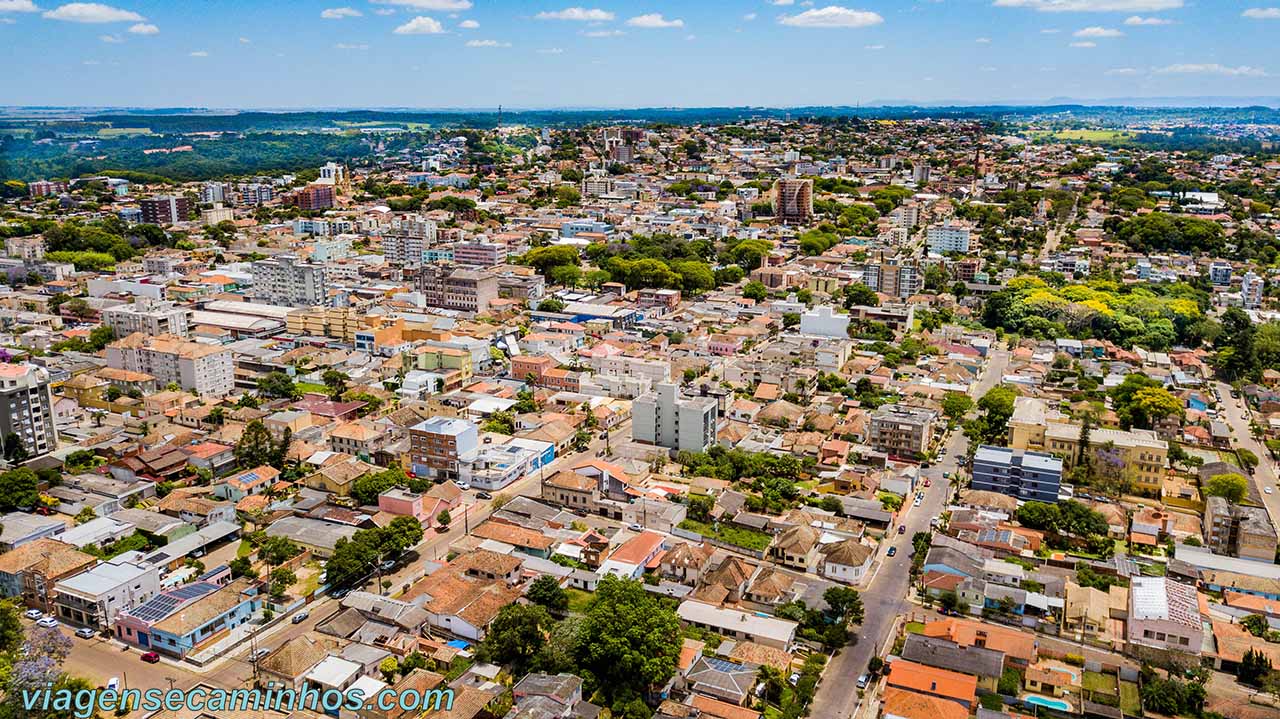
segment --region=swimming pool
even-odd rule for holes
[[[1058,699],[1050,698],[1038,695],[1029,695],[1024,699],[1025,703],[1033,705],[1065,712],[1071,711],[1071,706],[1068,702]]]

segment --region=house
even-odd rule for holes
[[[521,590],[504,582],[472,579],[452,566],[431,574],[409,590],[403,598],[410,602],[416,595],[429,598],[422,606],[427,612],[430,625],[438,631],[475,642],[483,640],[488,626],[502,607],[515,601],[521,596]]]
[[[1038,645],[1034,635],[1021,631],[968,619],[948,618],[927,623],[921,633],[925,636],[943,638],[960,646],[984,648],[1002,652],[1005,657],[1006,668],[1024,669],[1038,659]]]
[[[1084,587],[1067,580],[1062,623],[1063,632],[1074,635],[1079,639],[1097,637],[1106,632],[1110,619],[1110,608],[1109,593],[1092,587]]]
[[[126,554],[99,564],[88,570],[59,581],[54,585],[53,594],[58,617],[68,623],[97,629],[110,627],[119,612],[128,610],[148,600],[159,592],[159,567],[151,564],[146,565],[128,560]]]
[[[970,715],[968,710],[957,703],[946,699],[890,686],[885,689],[882,700],[882,719],[967,719]]]
[[[638,534],[620,545],[602,564],[598,573],[602,576],[609,574],[625,579],[636,579],[643,575],[648,565],[661,551],[664,540],[663,535],[646,531]]]
[[[803,571],[816,569],[820,552],[819,540],[820,536],[819,531],[805,524],[797,524],[779,534],[769,546],[768,557],[785,566]]]
[[[856,584],[866,576],[873,562],[874,549],[855,539],[847,539],[822,547],[824,552],[821,562],[821,575],[829,579],[849,584]]]
[[[205,646],[224,637],[234,628],[250,621],[261,606],[265,597],[259,595],[257,583],[247,578],[240,578],[187,605],[150,627],[151,648],[177,658],[183,658],[201,646]]]
[[[288,689],[301,689],[309,672],[339,648],[339,643],[335,640],[323,636],[307,633],[279,645],[257,663],[257,670],[262,678],[263,683],[274,681],[276,685]]]
[[[933,667],[975,676],[978,688],[984,691],[995,692],[1004,669],[1004,656],[1002,652],[981,647],[959,645],[945,639],[917,634],[908,634],[901,653],[902,659]]]
[[[734,639],[747,640],[788,651],[794,641],[798,625],[791,621],[715,606],[694,600],[685,600],[677,607],[677,614],[684,624],[716,632]]]
[[[702,655],[698,657],[684,675],[686,685],[694,692],[739,705],[744,704],[751,695],[751,690],[756,682],[757,672],[754,667],[721,658]]]
[[[582,679],[571,674],[563,673],[553,675],[542,673],[529,673],[512,687],[512,700],[515,716],[545,716],[550,717],[583,716],[579,712],[593,706],[582,700]]]
[[[94,565],[98,561],[95,557],[80,551],[73,545],[48,538],[40,538],[0,555],[0,597],[20,597],[23,605],[49,613],[54,610],[50,591],[59,580],[76,575]]]
[[[976,706],[977,680],[975,676],[928,666],[904,659],[897,659],[891,663],[886,680],[887,686],[954,702],[968,711]]]
[[[1131,578],[1129,614],[1127,625],[1127,639],[1132,644],[1196,655],[1200,654],[1203,636],[1202,618],[1196,589],[1168,578],[1139,576]]]

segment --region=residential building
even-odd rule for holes
[[[253,282],[251,296],[256,302],[287,307],[307,307],[329,305],[324,265],[304,262],[294,255],[279,255],[272,258],[255,261],[251,267]]]
[[[1139,429],[1123,430],[1093,426],[1089,433],[1089,448],[1096,466],[1116,466],[1137,490],[1149,494],[1157,494],[1161,490],[1168,458],[1168,443],[1151,430]],[[1049,409],[1043,399],[1021,396],[1015,399],[1014,413],[1008,422],[1011,448],[1018,450],[1033,450],[1046,452],[1063,458],[1063,472],[1069,472],[1081,459],[1080,437],[1082,426],[1070,422],[1061,413]]]
[[[1196,589],[1166,577],[1135,576],[1131,580],[1129,614],[1127,624],[1127,639],[1132,644],[1157,649],[1197,655],[1201,652],[1204,630]]]
[[[425,297],[425,305],[471,313],[484,313],[498,296],[498,276],[490,270],[455,266],[447,263],[424,265],[417,273],[417,288]]]
[[[970,253],[970,239],[971,229],[967,226],[956,223],[951,220],[947,220],[940,224],[934,225],[928,228],[926,238],[928,248],[931,253],[944,254],[954,252],[965,254]]]
[[[1232,276],[1232,267],[1230,263],[1225,261],[1214,261],[1210,264],[1209,271],[1209,278],[1212,285],[1223,287],[1230,287]]]
[[[188,308],[177,306],[171,302],[139,296],[134,299],[134,304],[120,305],[104,308],[101,313],[102,323],[112,328],[115,332],[116,337],[124,337],[139,332],[149,335],[172,335],[186,338],[189,333],[188,327],[190,312]]]
[[[750,641],[789,652],[795,639],[798,624],[791,621],[744,611],[716,606],[698,601],[685,600],[677,608],[677,613],[682,623],[715,632],[733,639]]]
[[[933,410],[897,404],[890,404],[879,407],[872,415],[867,443],[875,449],[894,455],[907,457],[922,456],[927,452],[933,431],[933,426],[937,419],[937,413]]]
[[[656,386],[655,390],[634,400],[632,408],[633,439],[638,442],[659,446],[678,451],[702,452],[715,443],[718,420],[718,406],[715,397],[703,397],[687,398],[681,396],[679,385],[672,383],[661,383]]]
[[[190,199],[184,196],[165,195],[140,200],[140,209],[144,223],[160,225],[170,225],[188,221],[195,206]]]
[[[65,181],[58,181],[38,180],[28,184],[28,192],[30,197],[44,197],[63,194],[67,192],[68,186]]]
[[[1262,306],[1263,291],[1265,282],[1263,278],[1250,270],[1242,277],[1241,290],[1241,299],[1243,308],[1248,309],[1256,309]]]
[[[262,607],[264,598],[259,592],[259,585],[255,581],[242,577],[203,596],[149,627],[150,646],[154,650],[176,658],[181,658],[226,636],[231,630],[252,620],[256,611]]]
[[[42,367],[25,363],[13,364],[0,364],[0,436],[7,437],[11,434],[17,436],[28,456],[33,457],[46,454],[57,448],[57,434],[54,423],[49,371]]]
[[[781,178],[774,183],[774,214],[777,219],[786,224],[804,224],[810,222],[813,217],[813,179]]]
[[[983,445],[974,453],[971,489],[995,492],[1016,497],[1023,500],[1056,503],[1062,478],[1062,460],[1050,454]]]
[[[977,703],[977,677],[970,675],[929,666],[900,658],[890,663],[886,681],[887,687],[908,691],[953,702],[966,709],[973,709]]]
[[[5,250],[8,257],[20,259],[32,262],[38,262],[44,258],[45,250],[45,244],[43,236],[39,235],[31,236],[5,238]]]
[[[138,563],[121,556],[103,562],[86,571],[55,583],[53,593],[58,617],[71,624],[99,629],[112,627],[118,614],[144,603],[159,592],[159,566]]]
[[[907,258],[891,257],[863,266],[863,283],[871,289],[883,294],[904,299],[919,293],[923,284],[923,274],[913,260]]]
[[[849,315],[836,312],[834,308],[823,304],[801,314],[800,334],[837,338],[846,338],[850,319]]]
[[[1207,496],[1203,519],[1206,546],[1216,553],[1247,559],[1253,559],[1270,563],[1274,562],[1277,543],[1277,534],[1264,507],[1258,507],[1233,504],[1219,496]]]
[[[285,197],[285,203],[293,205],[304,211],[331,209],[335,204],[335,197],[334,186],[330,184],[316,184],[309,185]]]
[[[234,210],[228,207],[224,207],[221,202],[215,202],[212,208],[201,210],[200,217],[201,224],[206,225],[216,225],[225,221],[234,221]]]
[[[200,395],[223,396],[230,394],[234,386],[234,370],[231,350],[223,346],[192,342],[173,335],[148,336],[140,331],[108,345],[106,355],[108,367],[149,374],[162,386],[171,383]]]
[[[21,604],[49,613],[53,611],[53,588],[58,581],[73,576],[93,566],[98,560],[70,544],[49,538],[39,538],[0,555],[0,597],[20,597]]]
[[[506,260],[507,252],[507,245],[490,242],[480,239],[474,241],[457,243],[453,247],[453,261],[460,265],[489,268],[501,264]]]
[[[469,420],[444,417],[433,417],[409,428],[410,446],[409,459],[411,471],[415,476],[432,477],[443,479],[455,479],[459,476],[461,456],[476,452],[478,445],[478,427]]]

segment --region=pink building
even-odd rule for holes
[[[380,494],[378,498],[378,507],[380,511],[399,516],[413,516],[425,527],[430,527],[442,506],[440,500],[423,494],[411,492],[401,487],[394,487]]]
[[[745,340],[741,336],[724,334],[714,334],[709,337],[708,350],[710,353],[720,356],[732,356],[741,352]]]

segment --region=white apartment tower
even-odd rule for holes
[[[680,395],[678,384],[661,383],[651,392],[633,401],[633,439],[637,442],[659,446],[678,451],[702,452],[715,443],[718,419],[718,406],[714,397],[685,398]]]
[[[44,368],[29,364],[0,364],[0,438],[15,434],[30,457],[45,455],[57,448],[57,435],[54,427],[49,373]]]
[[[323,265],[304,262],[294,255],[279,255],[272,258],[255,261],[250,268],[253,280],[252,295],[255,302],[290,307],[303,307],[324,306],[328,304],[325,269]]]

